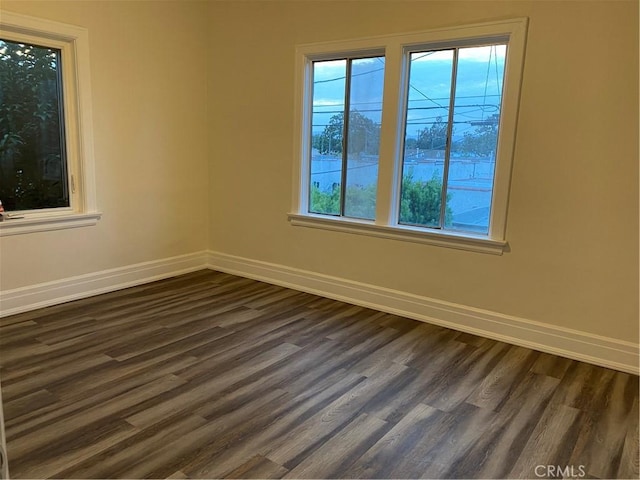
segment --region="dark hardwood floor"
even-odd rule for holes
[[[200,272],[11,317],[0,319],[0,359],[10,473],[15,478],[557,478],[559,474],[588,478],[638,478],[638,377],[275,286],[212,271]]]

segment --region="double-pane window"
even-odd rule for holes
[[[294,205],[289,217],[293,225],[320,228],[435,244],[500,254],[506,245],[506,221],[526,32],[526,18],[446,29],[322,44],[298,46],[297,121]]]
[[[506,44],[493,44],[482,46],[413,52],[409,54],[410,61],[407,97],[399,223],[431,228],[473,232],[488,234],[498,134],[499,130]]]
[[[312,139],[309,211],[313,213],[336,215],[373,220],[375,216],[384,74],[384,57],[351,58],[313,62],[313,108],[311,134]]]

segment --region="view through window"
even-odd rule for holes
[[[401,192],[398,213],[399,223],[422,227],[465,231],[488,234],[506,52],[506,43],[470,47],[410,52],[405,114]],[[375,219],[385,58],[379,56],[313,62],[312,129],[309,212],[373,220]]]
[[[384,72],[384,57],[371,57],[313,62],[313,85],[312,148],[310,190],[310,212],[374,220],[375,216]]]
[[[410,53],[410,68],[406,114],[400,212],[399,223],[488,234],[501,106],[506,44],[453,49],[415,52]]]
[[[6,210],[15,211],[69,207],[70,201],[64,135],[64,122],[62,94],[61,53],[58,49],[0,39],[0,198]]]

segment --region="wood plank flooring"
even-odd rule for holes
[[[570,475],[592,478],[638,478],[638,377],[259,282],[212,271],[203,271],[0,320],[0,367],[11,478],[558,478]]]

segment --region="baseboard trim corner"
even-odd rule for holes
[[[209,254],[205,251],[199,252],[139,263],[135,264],[28,286],[0,292],[0,317],[8,316],[96,295],[151,282],[207,268]]]
[[[640,347],[634,343],[512,316],[407,293],[372,285],[285,266],[226,254],[209,250],[207,264],[210,269],[254,279],[414,319],[481,336],[637,375],[640,374]]]

